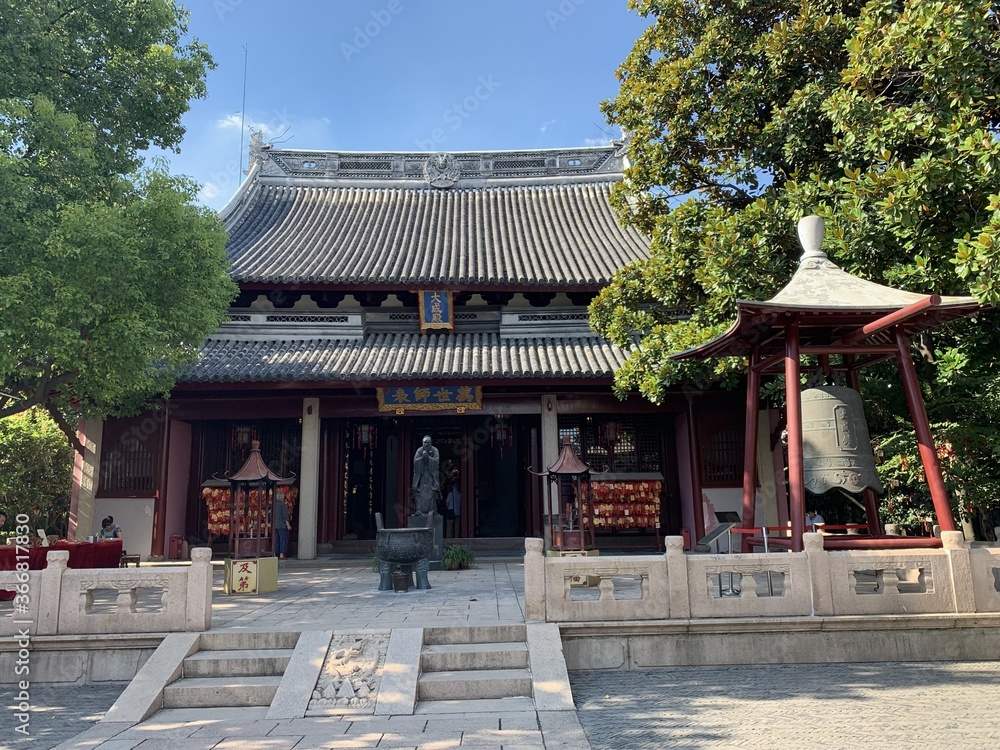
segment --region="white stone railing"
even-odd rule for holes
[[[681,537],[667,537],[665,555],[544,557],[541,539],[526,539],[525,572],[526,619],[556,622],[585,622],[684,619],[1000,612],[1000,549],[970,549],[959,531],[942,533],[943,549],[825,551],[821,534],[805,534],[805,552],[717,555],[685,555]]]
[[[1,606],[13,608],[0,617],[0,637],[27,632],[31,635],[68,635],[114,633],[153,633],[209,630],[211,625],[212,581],[211,552],[210,548],[196,548],[191,551],[191,566],[172,566],[104,569],[67,569],[69,551],[57,550],[48,552],[46,569],[36,571],[0,571],[0,589],[12,589],[26,596]]]

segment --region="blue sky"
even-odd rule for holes
[[[194,101],[184,121],[187,132],[179,154],[167,154],[171,172],[192,176],[202,186],[201,201],[215,209],[222,208],[237,188],[246,164],[247,134],[240,150],[240,119],[263,131],[265,140],[283,148],[358,151],[446,151],[567,147],[601,143],[620,134],[604,122],[598,103],[617,94],[616,70],[647,23],[619,0],[211,0],[187,0],[190,33],[207,44],[219,67],[208,75],[208,98]],[[244,44],[248,52],[246,105],[243,113]]]

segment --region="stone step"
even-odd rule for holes
[[[500,643],[525,642],[527,638],[526,625],[522,624],[503,624],[460,627],[429,627],[424,629],[424,645],[435,645],[465,643]]]
[[[519,696],[496,699],[449,700],[424,700],[418,701],[414,709],[414,715],[440,714],[489,713],[507,712],[518,713],[535,712],[535,705],[532,698]]]
[[[464,701],[482,699],[499,699],[511,697],[531,697],[531,677],[528,669],[497,669],[485,670],[432,672],[420,675],[417,684],[417,698],[422,701],[442,701],[457,700]]]
[[[202,633],[199,640],[199,647],[201,651],[212,650],[223,650],[288,649],[294,649],[299,637],[299,632],[238,631],[216,631]]]
[[[184,677],[266,676],[279,676],[283,674],[294,649],[245,649],[241,650],[216,650],[200,651],[184,660]]]
[[[269,706],[281,680],[281,676],[269,676],[183,678],[165,687],[163,693],[163,708],[226,707]]]
[[[465,643],[430,645],[423,648],[421,654],[421,669],[423,673],[447,671],[528,669],[529,664],[527,643],[522,642],[506,642],[502,643]]]

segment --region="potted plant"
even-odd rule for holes
[[[398,592],[407,592],[411,582],[411,572],[403,570],[400,565],[393,565],[392,572],[392,579],[393,591]]]
[[[475,561],[475,553],[470,549],[460,545],[447,545],[442,558],[442,566],[447,570],[465,569],[469,568]]]

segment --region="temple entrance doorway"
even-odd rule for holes
[[[344,540],[374,539],[376,530],[375,512],[396,514],[398,474],[398,439],[392,421],[381,419],[368,420],[349,420],[345,426],[344,436],[342,481],[343,485],[343,536]]]

